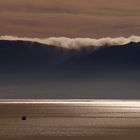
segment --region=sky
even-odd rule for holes
[[[94,38],[109,37],[115,37],[122,36],[127,37],[133,35],[139,35],[140,31],[140,7],[139,9],[140,1],[138,0],[0,0],[0,35],[9,35],[23,37],[37,37],[41,38],[52,37],[68,37],[72,38],[79,37],[85,38],[86,37]]]

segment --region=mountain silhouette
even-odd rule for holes
[[[108,99],[113,98],[136,99],[140,98],[139,90],[140,90],[139,82],[140,80],[140,43],[130,43],[125,45],[111,46],[101,46],[98,50],[93,46],[86,47],[82,47],[79,49],[68,49],[61,47],[54,46],[43,44],[37,42],[25,41],[18,41],[0,40],[0,94],[0,98],[79,98],[97,98]]]
[[[38,70],[45,71],[49,70],[53,71],[66,71],[64,70],[70,71],[68,70],[77,71],[81,70],[91,71],[100,69],[104,68],[105,69],[111,69],[132,68],[139,68],[140,66],[140,43],[130,43],[125,45],[111,46],[102,46],[101,48],[97,49],[91,46],[87,47],[81,47],[81,49],[67,49],[65,48],[48,45],[35,42],[25,41],[16,41],[0,40],[0,63],[1,71],[5,71],[7,70],[11,71],[34,70],[34,71]]]

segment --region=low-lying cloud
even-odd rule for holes
[[[12,41],[17,40],[28,41],[41,43],[49,45],[52,45],[69,49],[73,48],[78,49],[82,47],[87,47],[92,46],[96,48],[94,49],[99,48],[103,46],[107,46],[122,45],[129,44],[127,43],[133,42],[137,43],[140,42],[140,36],[136,36],[134,35],[127,38],[125,37],[115,37],[117,38],[106,37],[98,39],[90,38],[73,38],[61,37],[57,37],[41,38],[29,38],[25,37],[21,38],[23,37],[7,36],[0,36],[0,40],[14,40]]]

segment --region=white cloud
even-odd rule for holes
[[[134,35],[127,38],[125,37],[118,37],[114,38],[108,37],[98,39],[88,38],[75,38],[59,37],[42,38],[31,38],[23,37],[7,36],[0,36],[0,40],[18,40],[29,41],[41,43],[45,44],[52,45],[60,47],[63,47],[68,49],[71,48],[80,49],[78,48],[92,46],[96,48],[99,48],[105,45],[110,46],[119,45],[123,45],[127,44],[131,42],[140,42],[140,36],[134,36]]]

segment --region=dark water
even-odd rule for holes
[[[7,140],[13,139],[30,140],[35,139],[39,140],[52,139],[96,139],[118,139],[116,138],[123,139],[140,139],[140,101],[112,100],[0,100],[0,139]]]

